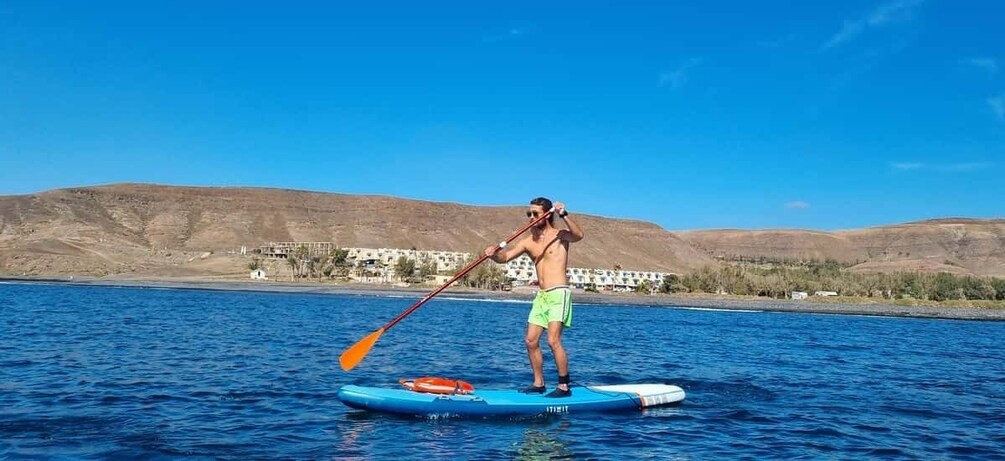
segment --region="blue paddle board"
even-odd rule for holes
[[[407,415],[481,417],[504,416],[531,416],[545,414],[626,411],[678,403],[685,399],[685,392],[678,386],[663,384],[627,384],[604,386],[572,386],[572,396],[552,399],[540,394],[525,394],[515,390],[476,390],[472,393],[447,395],[417,392],[405,389],[395,389],[349,385],[341,387],[336,396],[349,407],[371,411]]]

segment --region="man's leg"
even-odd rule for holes
[[[568,358],[561,341],[561,336],[564,326],[562,322],[556,321],[549,322],[548,335],[547,339],[556,363],[557,370],[560,377],[566,377],[569,375],[568,364]],[[568,390],[568,383],[559,383],[558,388],[564,390]]]
[[[527,333],[525,339],[529,360],[532,369],[534,381],[532,386],[539,387],[543,387],[545,383],[543,375],[543,356],[540,345],[540,339],[544,329],[538,325],[528,323]]]

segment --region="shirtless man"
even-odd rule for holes
[[[562,330],[571,326],[572,312],[571,291],[566,278],[569,244],[581,240],[584,236],[583,231],[569,216],[564,204],[556,201],[552,215],[532,228],[531,235],[504,249],[493,246],[487,248],[484,253],[497,263],[505,263],[525,253],[534,261],[540,287],[530,312],[525,340],[534,380],[532,385],[522,391],[526,393],[545,393],[545,384],[543,373],[543,357],[540,345],[540,339],[544,330],[548,330],[547,340],[553,354],[558,372],[558,386],[546,397],[566,397],[571,395],[567,355],[561,342]],[[532,221],[552,209],[552,202],[544,197],[532,199],[527,215]],[[556,216],[564,220],[569,230],[554,227]]]

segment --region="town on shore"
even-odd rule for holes
[[[577,290],[596,293],[681,294],[732,295],[795,300],[832,298],[909,305],[948,303],[955,306],[1001,308],[1005,299],[1005,278],[958,276],[946,273],[850,273],[836,261],[742,261],[726,261],[721,268],[705,268],[685,274],[631,269],[616,265],[611,268],[567,268],[568,283]],[[269,280],[269,268],[288,275],[287,280],[310,279],[335,279],[354,283],[404,287],[444,284],[459,270],[474,260],[474,255],[466,252],[391,248],[340,248],[333,242],[270,242],[255,249],[241,248],[240,254],[251,256],[250,279]],[[459,281],[458,285],[488,290],[508,291],[536,285],[537,275],[533,261],[525,255],[504,264],[489,262],[481,265]]]

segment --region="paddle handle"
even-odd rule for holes
[[[383,326],[382,330],[386,331],[420,307],[438,294],[463,277],[477,266],[490,257],[483,254],[478,259],[468,265],[456,274],[449,280],[432,292],[422,298],[410,307]],[[548,217],[554,212],[554,207],[529,223],[525,226],[508,237],[497,245],[496,251],[503,248],[515,239]]]

